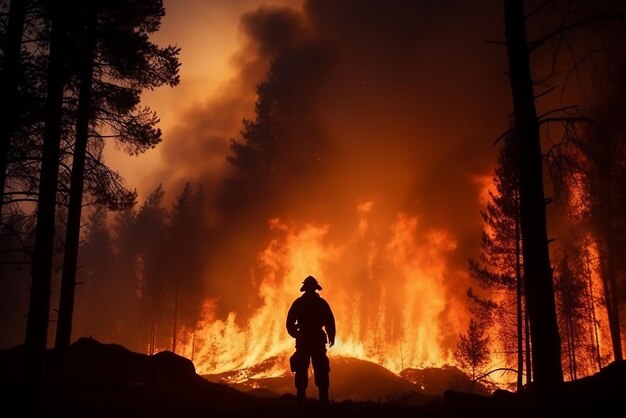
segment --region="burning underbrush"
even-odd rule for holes
[[[489,391],[480,383],[472,385],[471,379],[457,368],[448,366],[437,368],[417,369],[413,368],[405,369],[398,375],[375,363],[346,356],[331,356],[331,378],[330,397],[336,401],[352,400],[365,401],[390,402],[401,401],[419,405],[441,397],[446,390],[450,389],[488,395]],[[284,394],[294,393],[294,376],[288,369],[288,357],[276,356],[265,360],[251,367],[221,373],[204,375],[203,377],[212,382],[226,384],[240,391],[264,397],[277,397]],[[318,396],[313,381],[312,370],[310,370],[309,396]]]
[[[436,367],[453,363],[452,356],[458,335],[465,325],[467,314],[464,302],[456,296],[460,285],[464,290],[467,279],[465,272],[449,271],[447,259],[456,247],[456,242],[443,230],[428,229],[421,225],[417,216],[398,212],[389,223],[374,222],[373,202],[365,202],[357,206],[354,228],[339,239],[329,224],[298,224],[276,219],[269,221],[272,238],[258,254],[256,265],[251,268],[252,283],[250,299],[261,300],[252,315],[243,320],[235,311],[221,318],[216,315],[219,299],[206,300],[203,312],[203,320],[194,332],[193,348],[190,343],[177,352],[193,359],[199,374],[214,374],[243,370],[264,377],[279,377],[288,371],[287,362],[271,360],[285,357],[293,351],[294,342],[285,331],[285,318],[290,305],[299,294],[298,290],[304,277],[314,275],[324,287],[321,294],[329,303],[335,315],[338,332],[332,356],[344,356],[376,363],[396,373],[409,367]],[[450,294],[454,286],[455,296]]]

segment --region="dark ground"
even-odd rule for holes
[[[152,356],[132,352],[118,345],[99,343],[92,339],[82,338],[71,346],[66,372],[46,379],[42,397],[42,409],[39,414],[32,411],[33,399],[25,396],[19,386],[21,347],[0,351],[0,417],[148,417],[152,418],[195,417],[371,417],[528,417],[567,416],[626,417],[626,362],[612,363],[596,375],[565,384],[562,393],[540,403],[531,393],[515,394],[498,390],[491,397],[448,390],[442,397],[433,397],[418,405],[409,397],[399,398],[391,402],[355,402],[347,400],[323,406],[312,398],[303,405],[298,405],[293,395],[266,398],[240,392],[226,385],[209,382],[196,374],[193,364],[187,359],[166,351]]]

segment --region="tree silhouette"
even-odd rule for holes
[[[599,2],[565,1],[562,6],[559,2],[544,1],[525,15],[523,0],[504,0],[506,43],[509,66],[509,78],[513,99],[515,126],[520,138],[520,208],[526,290],[533,348],[533,366],[537,391],[546,395],[559,387],[563,379],[560,364],[560,344],[555,311],[554,288],[547,235],[545,207],[547,201],[544,194],[542,154],[540,127],[545,126],[549,135],[552,122],[562,124],[565,132],[573,124],[589,121],[567,112],[576,109],[576,104],[553,109],[538,115],[535,101],[553,92],[558,86],[549,86],[548,80],[552,80],[558,73],[560,52],[566,51],[571,61],[569,73],[565,77],[561,92],[566,88],[572,78],[578,81],[579,94],[583,99],[587,98],[581,69],[586,68],[598,53],[608,51],[607,36],[612,36],[612,27],[623,27],[624,12],[620,4],[611,2]],[[531,54],[554,41],[552,73],[543,78],[544,90],[537,93],[533,92],[534,81],[540,77],[532,74],[530,60]],[[527,40],[526,27],[532,18],[541,14],[544,10],[553,12],[554,26],[546,30],[545,24],[539,28],[541,34],[531,41]],[[574,47],[569,37],[573,33],[586,40],[583,46]],[[603,60],[603,72],[609,60]],[[616,358],[621,355],[621,347],[616,353]]]
[[[39,181],[39,191],[37,205],[37,223],[32,264],[32,282],[26,329],[24,362],[25,378],[35,385],[34,393],[38,393],[43,370],[48,327],[52,269],[52,259],[55,230],[55,216],[61,133],[61,118],[65,80],[64,59],[67,40],[67,14],[65,13],[66,1],[61,0],[54,2],[46,2],[51,19],[51,37],[48,70],[45,127],[43,142],[42,160]]]
[[[55,349],[62,359],[70,344],[77,257],[79,242],[85,163],[91,125],[106,125],[131,152],[139,153],[156,145],[160,140],[161,132],[154,126],[159,120],[147,110],[136,111],[141,90],[167,84],[174,87],[178,82],[178,49],[173,47],[159,48],[149,40],[149,35],[158,30],[164,11],[161,0],[146,0],[138,2],[102,2],[98,1],[81,4],[86,25],[75,28],[83,42],[77,45],[78,57],[78,104],[71,180],[65,256],[63,267],[62,288]],[[109,95],[94,94],[94,89],[100,88]],[[120,38],[126,41],[120,44]]]
[[[186,330],[193,330],[200,317],[204,294],[203,289],[202,261],[204,253],[209,250],[206,245],[208,233],[204,220],[203,201],[203,195],[201,190],[194,194],[190,183],[186,183],[181,192],[173,203],[168,228],[169,247],[173,250],[169,252],[173,283],[172,307],[173,313],[172,352],[176,352],[180,325],[184,326]]]
[[[167,304],[167,291],[166,287],[167,277],[167,262],[165,240],[167,225],[168,214],[166,209],[163,205],[164,191],[160,184],[148,197],[138,210],[133,231],[136,235],[136,241],[139,269],[138,273],[141,310],[141,322],[148,327],[142,327],[142,331],[147,328],[149,352],[151,355],[161,343],[160,339],[164,339],[171,336],[169,329],[165,330],[165,336],[158,325],[168,313]]]
[[[107,225],[107,212],[105,208],[97,205],[88,218],[82,251],[81,261],[83,266],[80,278],[84,283],[81,290],[87,294],[86,300],[88,304],[83,315],[84,329],[89,329],[89,334],[101,341],[112,341],[119,340],[113,331],[124,327],[123,316],[123,301],[125,293],[120,279],[116,277],[115,261],[112,238]],[[116,301],[113,306],[111,301]]]
[[[543,168],[538,115],[536,110],[530,64],[530,51],[525,28],[526,17],[524,11],[523,0],[504,0],[506,41],[510,84],[512,93],[515,119],[515,129],[519,136],[518,149],[519,169],[520,226],[523,245],[524,274],[533,353],[533,374],[538,392],[546,394],[555,390],[563,381],[561,365],[560,342],[556,314],[552,273],[549,254],[545,206],[546,202],[543,181]]]
[[[474,380],[480,375],[482,367],[488,363],[490,356],[490,352],[489,347],[490,337],[484,335],[486,327],[484,323],[479,322],[472,318],[469,323],[467,334],[460,335],[455,356],[461,368],[469,372],[471,379]]]
[[[0,127],[0,210],[3,206],[8,160],[12,138],[19,115],[19,107],[17,106],[20,57],[26,10],[26,0],[12,0],[10,4],[6,34],[3,44],[3,59],[0,74],[0,114],[3,115]]]
[[[564,369],[572,380],[576,379],[581,375],[586,375],[593,370],[598,371],[601,366],[601,362],[597,337],[597,323],[592,292],[591,276],[588,260],[589,256],[587,248],[579,244],[589,242],[579,235],[571,232],[565,239],[560,252],[562,253],[559,259],[555,270],[557,279],[555,284],[557,299],[557,307],[559,314],[559,324],[563,337]]]
[[[580,230],[590,233],[599,253],[598,271],[603,285],[603,302],[606,308],[614,358],[619,361],[623,357],[620,318],[620,305],[624,300],[619,291],[625,283],[626,264],[620,254],[626,240],[626,219],[623,209],[626,204],[626,136],[620,126],[613,120],[626,109],[619,92],[626,92],[626,83],[620,83],[618,79],[611,77],[611,94],[602,95],[600,100],[592,104],[590,109],[579,112],[579,119],[587,123],[582,127],[573,122],[566,124],[565,139],[548,161],[552,176],[555,180],[560,199],[569,207],[573,219]],[[624,68],[623,63],[619,68]]]
[[[113,137],[130,153],[138,153],[160,142],[160,131],[154,127],[158,120],[152,110],[138,107],[141,90],[165,84],[175,85],[178,81],[178,47],[160,48],[150,42],[148,35],[158,30],[164,11],[161,0],[89,2],[66,0],[55,2],[40,0],[32,3],[38,34],[38,51],[50,51],[33,58],[47,65],[46,82],[35,72],[26,74],[25,87],[35,90],[44,85],[46,106],[38,117],[43,123],[32,122],[33,127],[18,124],[12,139],[23,138],[27,141],[13,141],[9,150],[20,148],[19,157],[12,165],[11,179],[23,189],[15,192],[37,200],[37,224],[33,257],[32,283],[26,334],[25,376],[34,383],[41,375],[48,323],[55,211],[58,203],[69,205],[65,244],[65,256],[57,337],[59,354],[68,348],[71,332],[71,321],[81,213],[84,192],[89,193],[94,201],[104,203],[111,208],[120,209],[133,203],[135,195],[124,187],[120,176],[102,162],[103,139]],[[35,150],[40,137],[43,144],[41,156]],[[38,181],[33,174],[38,167]],[[68,155],[73,157],[71,170]]]
[[[268,210],[271,206],[274,217],[285,202],[272,208],[281,190],[288,190],[295,194],[301,193],[311,181],[322,175],[320,161],[326,157],[328,148],[327,139],[312,114],[316,87],[323,78],[329,61],[326,51],[316,44],[285,52],[273,61],[265,80],[258,85],[254,119],[244,119],[240,138],[231,140],[231,154],[227,159],[237,170],[225,192],[224,201],[229,205],[226,209],[235,212],[254,202],[257,215],[267,220]],[[309,67],[302,63],[312,62]]]
[[[516,354],[517,370],[517,391],[523,389],[524,352],[524,337],[529,338],[524,332],[525,317],[524,312],[521,242],[519,211],[519,184],[517,153],[518,146],[514,132],[506,136],[498,158],[498,166],[495,170],[493,178],[495,191],[489,191],[489,199],[485,211],[481,212],[485,226],[482,235],[480,260],[470,259],[469,265],[471,274],[478,279],[482,286],[491,292],[498,293],[504,292],[506,299],[484,306],[494,307],[501,339],[505,346],[513,347],[512,351]],[[511,315],[514,329],[511,333]],[[527,384],[529,375],[527,370]]]

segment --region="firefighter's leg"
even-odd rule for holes
[[[324,403],[328,402],[329,380],[329,374],[330,370],[328,357],[326,357],[325,349],[313,354],[312,359],[315,377],[315,383],[318,388],[319,394],[319,400]]]
[[[309,359],[309,355],[299,351],[297,351],[290,357],[290,363],[291,369],[295,374],[295,384],[297,391],[297,396],[299,401],[303,401],[306,397],[306,389],[308,385],[308,375]]]

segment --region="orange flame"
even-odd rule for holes
[[[279,219],[269,220],[270,228],[276,235],[258,255],[258,293],[263,303],[243,325],[238,324],[236,314],[231,312],[226,319],[215,319],[215,301],[207,301],[204,308],[204,319],[199,328],[194,359],[199,374],[218,373],[251,367],[273,357],[286,359],[294,348],[294,342],[285,331],[285,315],[293,300],[300,295],[298,290],[304,277],[311,274],[318,278],[324,288],[322,296],[328,300],[335,314],[337,325],[336,345],[330,349],[330,355],[344,355],[376,362],[396,372],[408,367],[439,366],[450,362],[454,344],[445,344],[445,336],[456,336],[462,328],[465,309],[461,303],[453,307],[444,284],[447,278],[446,255],[456,247],[456,242],[443,230],[422,230],[417,217],[398,212],[386,234],[387,240],[380,243],[369,228],[369,219],[374,203],[368,200],[357,205],[358,222],[351,237],[343,243],[329,242],[331,226],[308,223],[301,225],[287,223]],[[360,262],[366,277],[337,277],[337,271],[346,271],[340,266]],[[287,361],[281,361],[269,370],[264,370],[264,377],[279,376],[288,371]],[[358,257],[354,257],[356,247],[365,248]],[[453,317],[452,312],[463,317]]]

